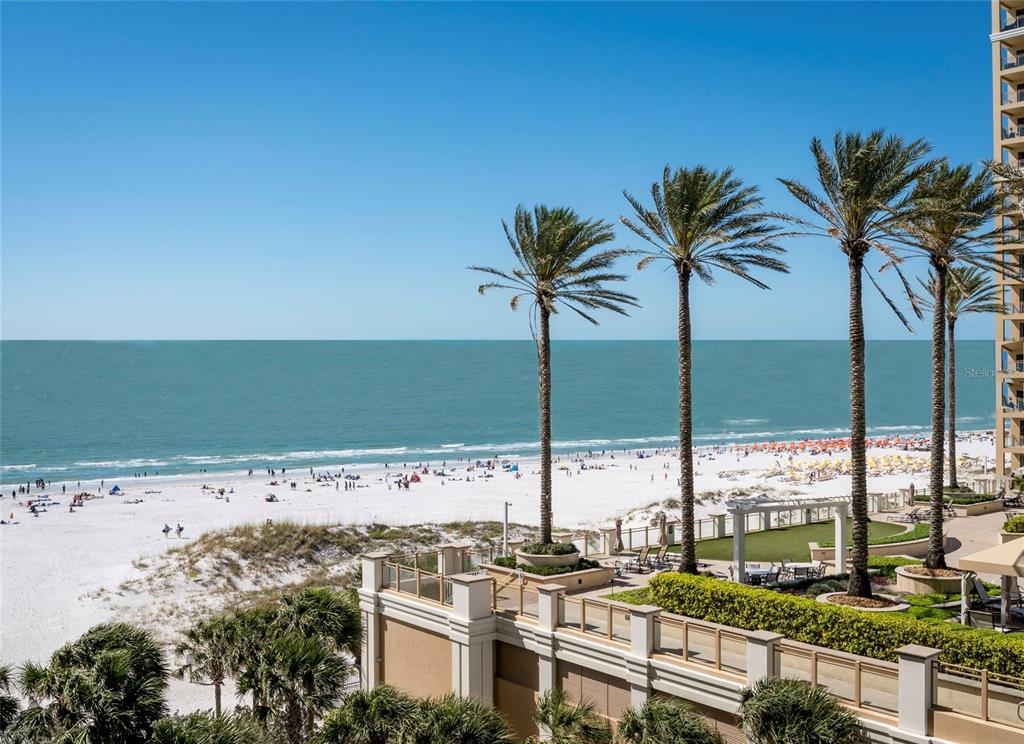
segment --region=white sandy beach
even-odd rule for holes
[[[110,604],[89,596],[100,590],[114,591],[125,581],[141,577],[133,563],[139,558],[152,558],[207,531],[271,519],[313,523],[402,525],[460,520],[501,520],[503,503],[509,500],[511,521],[535,524],[539,483],[536,459],[518,459],[521,476],[501,471],[467,470],[467,462],[447,463],[447,478],[428,473],[406,490],[387,485],[401,473],[412,474],[413,467],[346,467],[346,472],[360,474],[357,489],[336,488],[334,482],[317,483],[307,471],[289,471],[276,487],[265,472],[107,479],[104,493],[116,482],[124,493],[92,500],[70,514],[68,507],[76,487],[73,481],[62,496],[60,483],[52,482],[45,492],[61,503],[36,517],[16,502],[40,495],[39,490],[12,500],[11,485],[4,485],[0,513],[6,520],[12,513],[17,524],[0,526],[0,662],[18,664],[28,659],[44,661],[55,649],[97,623],[112,619]],[[677,460],[670,452],[639,458],[635,452],[587,458],[585,468],[563,456],[554,477],[555,522],[558,527],[605,526],[620,514],[677,495]],[[702,452],[697,462],[697,492],[768,486],[818,496],[848,494],[849,477],[841,476],[812,483],[793,484],[764,473],[788,467],[789,455]],[[182,709],[210,706],[207,689],[175,682],[172,688],[171,707]],[[928,481],[926,472],[871,476],[869,491],[885,492]],[[959,446],[961,455],[992,460],[995,451],[991,434],[970,434]],[[924,459],[928,453],[873,449],[868,457],[898,455]],[[182,540],[161,533],[164,524],[184,526]],[[152,600],[141,595],[123,598],[122,607]],[[821,461],[823,456],[797,454],[794,462]],[[98,492],[99,482],[81,483],[81,490]],[[341,465],[316,469],[316,473],[339,473]],[[203,484],[226,491],[229,498],[219,498]],[[277,504],[264,500],[267,493],[277,494]],[[716,510],[716,506],[699,506],[702,514]]]

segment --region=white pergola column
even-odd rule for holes
[[[835,572],[839,574],[845,571],[847,556],[847,548],[848,528],[847,523],[848,509],[846,503],[834,506],[835,534]]]
[[[733,523],[733,558],[736,565],[736,580],[740,583],[745,583],[745,543],[746,513],[742,511],[737,510],[732,511]]]

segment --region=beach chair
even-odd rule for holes
[[[887,516],[887,521],[896,522],[912,523],[916,524],[921,518],[921,507],[915,507],[908,512],[891,515]]]
[[[981,581],[976,577],[972,577],[973,590],[977,595],[981,604],[982,605],[987,608],[998,607],[1001,601],[999,597],[994,598],[989,595]]]
[[[671,568],[672,564],[667,558],[668,552],[668,546],[663,544],[659,549],[652,562],[654,567],[659,570],[664,569]]]
[[[651,563],[649,558],[650,550],[650,546],[643,546],[640,550],[637,556],[626,564],[626,570],[642,573],[651,568]]]

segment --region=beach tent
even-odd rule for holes
[[[962,571],[997,575],[1002,577],[1001,586],[1001,611],[1002,621],[1005,626],[1011,625],[1011,610],[1009,600],[1013,583],[1020,577],[1024,577],[1024,538],[1018,538],[977,552],[960,559],[957,567]],[[962,602],[962,612],[966,616],[967,606],[965,598]],[[964,574],[964,584],[962,596],[966,598],[966,574]]]
[[[511,472],[518,472],[519,470],[518,464],[512,464],[509,470]]]
[[[120,493],[121,490],[118,485],[114,485],[111,489],[109,493],[112,495],[115,494]]]

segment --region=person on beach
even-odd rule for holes
[[[175,530],[177,538],[180,540],[183,532],[183,529],[182,524],[178,523]]]
[[[171,532],[171,529],[168,524],[165,523],[164,527],[163,527],[162,531],[165,536],[165,540],[169,537],[169,533]]]

